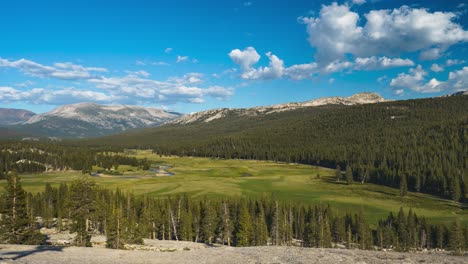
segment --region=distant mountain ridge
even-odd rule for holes
[[[28,120],[32,117],[36,115],[36,114],[30,111],[21,109],[1,108],[0,109],[0,126],[9,126],[27,121]]]
[[[264,106],[249,108],[226,108],[214,109],[195,113],[184,116],[171,122],[173,124],[187,124],[199,122],[207,123],[218,119],[232,115],[241,116],[254,116],[274,113],[293,110],[306,107],[312,107],[326,105],[347,105],[370,104],[388,101],[378,94],[369,92],[363,92],[347,97],[325,97],[303,102],[296,102],[280,104],[268,106]]]
[[[170,112],[159,109],[125,105],[101,105],[93,103],[77,103],[79,104],[63,105],[49,112],[33,116],[26,121],[13,127],[21,131],[29,132],[34,135],[53,137],[93,137],[100,136],[122,132],[130,129],[143,128],[157,126],[180,117],[181,114],[174,112]]]

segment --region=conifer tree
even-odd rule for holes
[[[454,251],[456,255],[462,255],[465,245],[465,240],[463,232],[463,229],[459,221],[455,221],[452,225],[450,230],[449,237],[449,246],[450,250]]]
[[[108,218],[109,220],[106,231],[106,247],[116,249],[120,249],[124,248],[124,235],[125,225],[123,222],[122,213],[122,209],[120,205],[114,204],[112,209]]]
[[[337,181],[340,181],[342,177],[342,174],[340,165],[337,165],[336,167],[335,176]]]
[[[28,217],[26,201],[26,194],[21,185],[20,177],[14,172],[7,175],[7,182],[5,188],[5,194],[3,198],[5,202],[4,208],[6,209],[2,213],[2,217],[0,223],[0,241],[15,244],[39,244],[45,242],[45,236],[34,230],[34,226],[30,221],[31,217]]]
[[[351,185],[353,182],[353,176],[351,168],[349,165],[347,165],[346,170],[346,181],[348,185]]]
[[[201,214],[201,231],[202,241],[206,243],[212,243],[214,239],[215,235],[216,223],[216,217],[214,209],[208,201],[207,201],[203,203]]]
[[[95,209],[95,182],[91,181],[88,177],[84,176],[84,177],[74,181],[71,186],[70,207],[71,211],[71,215],[73,222],[71,232],[76,232],[75,244],[78,246],[91,246],[90,240],[91,236],[89,232],[90,230],[90,220]]]
[[[408,192],[407,179],[406,175],[402,174],[401,173],[400,180],[400,196],[406,196]]]
[[[246,246],[250,246],[252,234],[252,225],[250,216],[247,205],[245,201],[241,201],[239,208],[238,220],[236,232],[236,246],[240,246],[241,247]]]

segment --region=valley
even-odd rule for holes
[[[284,203],[311,205],[320,204],[325,205],[330,204],[342,214],[346,213],[355,212],[363,208],[370,223],[375,224],[390,212],[397,213],[401,207],[412,210],[436,223],[448,223],[456,219],[468,224],[468,213],[462,209],[459,203],[429,195],[417,193],[409,193],[406,197],[401,197],[397,189],[369,183],[356,183],[350,186],[346,184],[344,180],[336,181],[335,170],[314,166],[265,161],[219,159],[190,157],[162,156],[155,154],[150,150],[131,150],[129,156],[141,159],[146,158],[153,164],[162,164],[170,166],[169,171],[176,175],[170,176],[158,176],[154,173],[133,166],[119,165],[118,170],[121,175],[88,176],[100,186],[112,190],[118,189],[131,192],[141,196],[145,195],[158,198],[174,197],[186,194],[192,199],[210,198],[215,199],[248,197],[252,199],[266,198],[271,199],[276,199]],[[33,193],[43,192],[46,182],[57,188],[61,183],[69,183],[84,176],[82,172],[66,172],[34,173],[21,175],[22,183],[26,191]],[[102,168],[93,167],[93,172]],[[0,186],[4,187],[4,182],[0,182]]]

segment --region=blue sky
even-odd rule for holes
[[[335,1],[145,1],[139,0],[87,1],[59,1],[17,0],[0,2],[0,107],[28,109],[39,113],[50,110],[60,105],[87,101],[105,104],[131,104],[163,108],[186,113],[220,107],[247,107],[295,101],[304,101],[325,96],[348,96],[361,91],[377,92],[387,98],[398,99],[430,97],[468,89],[468,5],[456,0],[439,1],[361,0]]]

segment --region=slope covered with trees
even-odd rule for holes
[[[87,141],[92,145],[111,145],[144,148],[153,148],[157,153],[193,156],[269,160],[304,163],[332,168],[349,168],[346,181],[370,182],[400,188],[403,195],[408,191],[425,192],[459,201],[468,198],[468,182],[467,178],[468,158],[467,133],[468,123],[468,96],[452,96],[451,97],[398,101],[356,106],[331,106],[313,107],[259,116],[230,116],[207,123],[202,122],[186,125],[171,125]]]

